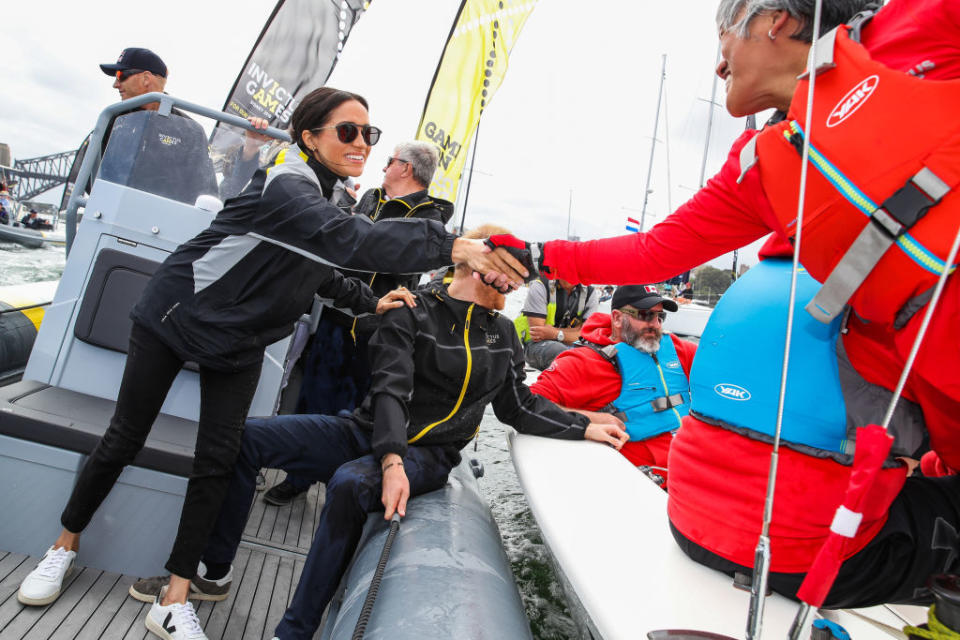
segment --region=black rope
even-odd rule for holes
[[[33,304],[17,307],[6,309],[0,308],[0,315],[8,313],[19,312],[50,305],[52,301],[36,303]]]
[[[395,512],[391,520],[390,528],[368,591],[352,636],[350,640],[362,640],[377,597],[383,574],[400,522],[400,516]]]

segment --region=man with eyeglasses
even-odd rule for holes
[[[697,345],[662,332],[667,313],[679,310],[676,302],[661,296],[655,285],[628,285],[619,287],[612,298],[612,314],[595,313],[586,321],[581,333],[585,345],[562,352],[531,387],[532,391],[568,409],[579,411],[595,422],[607,421],[624,426],[630,438],[620,452],[635,465],[647,468],[661,486],[666,487],[668,454],[673,435],[688,411],[690,400],[688,376]]]
[[[359,406],[369,390],[372,378],[367,347],[369,339],[381,319],[368,316],[359,319],[335,308],[325,308],[316,331],[303,359],[303,375],[295,412],[334,416],[341,411],[351,411]],[[445,224],[453,215],[453,203],[431,196],[427,193],[439,160],[435,145],[417,140],[397,145],[383,170],[384,174],[382,186],[368,190],[354,208],[354,215],[366,215],[374,222],[390,219],[409,218],[431,219]],[[370,286],[376,296],[380,296],[400,287],[416,289],[421,274],[366,273],[343,271],[345,276],[357,278]],[[312,482],[289,474],[285,479],[265,492],[263,500],[269,504],[283,506],[307,491]]]
[[[571,348],[580,337],[580,329],[585,321],[597,310],[599,303],[599,290],[591,286],[574,285],[564,280],[553,281],[540,277],[530,283],[526,299],[519,315],[513,323],[524,346],[525,359],[528,365],[539,370],[547,369],[559,354]]]

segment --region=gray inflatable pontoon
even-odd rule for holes
[[[505,639],[518,640],[533,638],[492,513],[480,493],[477,480],[465,459],[452,473],[445,488],[412,499],[393,544],[376,601],[364,635],[365,640],[417,640],[433,638]],[[324,640],[349,640],[352,636],[389,530],[389,524],[380,512],[369,516],[359,548],[329,609],[320,637]]]

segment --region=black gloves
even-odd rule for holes
[[[542,265],[543,249],[543,243],[528,243],[510,234],[491,235],[484,242],[492,250],[499,248],[505,249],[508,253],[522,264],[529,274],[525,281],[529,282],[541,275],[549,276],[549,268]]]

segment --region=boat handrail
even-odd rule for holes
[[[197,104],[160,92],[151,92],[107,106],[100,114],[88,144],[75,185],[86,185],[99,166],[102,141],[113,118],[120,114],[135,110],[146,104],[160,102],[158,113],[165,116],[170,115],[173,107],[247,130],[252,131],[287,142],[291,142],[291,137],[287,131],[272,126],[265,129],[257,129],[244,118]],[[75,187],[72,192],[66,210],[66,251],[68,256],[76,234],[77,212],[80,206],[86,203],[84,189]]]

